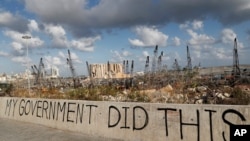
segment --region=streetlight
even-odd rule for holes
[[[28,54],[28,45],[27,40],[32,38],[31,37],[31,36],[26,35],[21,37],[26,40],[27,56],[26,55],[27,59],[27,64],[28,78],[28,91],[30,97],[30,84],[29,73],[28,69],[29,71],[29,67]]]

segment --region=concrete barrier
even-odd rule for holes
[[[130,103],[106,102],[88,101],[68,100],[46,99],[36,99],[20,98],[2,97],[0,100],[0,117],[38,124],[60,129],[73,131],[94,136],[131,141],[164,141],[168,140],[173,141],[230,141],[230,128],[234,125],[244,125],[248,126],[250,123],[250,106],[208,105],[165,104],[147,103]]]

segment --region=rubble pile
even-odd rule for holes
[[[250,85],[239,85],[234,87],[224,86],[212,87],[212,88],[208,85],[191,87],[183,88],[182,90],[173,88],[171,85],[167,85],[167,86],[155,91],[148,92],[144,93],[149,96],[151,100],[150,102],[159,103],[169,103],[190,104],[236,104],[240,105],[242,104],[246,105],[250,104]]]

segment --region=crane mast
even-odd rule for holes
[[[35,78],[34,81],[34,85],[41,84],[41,78],[45,76],[45,72],[44,67],[45,69],[44,65],[43,60],[44,59],[40,58],[39,66],[38,69],[36,65],[31,66],[32,70],[32,74],[33,74]]]
[[[156,69],[156,62],[158,55],[158,45],[156,45],[154,52],[154,57],[152,63],[152,73],[155,73]]]
[[[132,60],[131,65],[131,69],[130,73],[131,77],[133,76],[134,64],[134,60]]]
[[[162,69],[162,62],[163,52],[163,50],[158,58],[158,71],[161,71]]]
[[[35,68],[37,72],[35,82],[35,84],[40,84],[41,82],[40,81],[42,80],[40,80],[44,75],[44,65],[43,60],[44,59],[40,58],[40,61],[38,69],[35,64],[34,67]]]
[[[240,73],[239,62],[238,54],[237,43],[236,37],[234,41],[233,57],[233,76],[234,80],[238,77],[240,77]]]
[[[149,72],[149,56],[147,56],[145,66],[145,71],[144,72],[145,74]]]
[[[179,72],[180,71],[180,67],[176,58],[174,64],[174,69]]]
[[[192,66],[190,54],[188,45],[187,47],[187,69],[188,71],[192,70]]]
[[[69,58],[67,58],[67,63],[69,66],[73,79],[73,84],[75,88],[76,86],[76,80],[75,76],[76,78],[75,70],[73,66],[71,55],[70,50],[68,50],[68,54]]]
[[[128,74],[129,74],[129,64],[127,59],[126,62],[126,69],[125,73]]]
[[[122,68],[123,70],[123,74],[126,74],[125,65],[126,67],[125,63],[126,64],[125,62],[127,61],[123,60],[123,64]]]

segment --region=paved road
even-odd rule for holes
[[[106,139],[97,137],[92,137],[78,133],[77,133],[66,131],[59,130],[40,125],[23,122],[12,120],[0,118],[0,141],[106,141],[110,141],[110,139]]]

